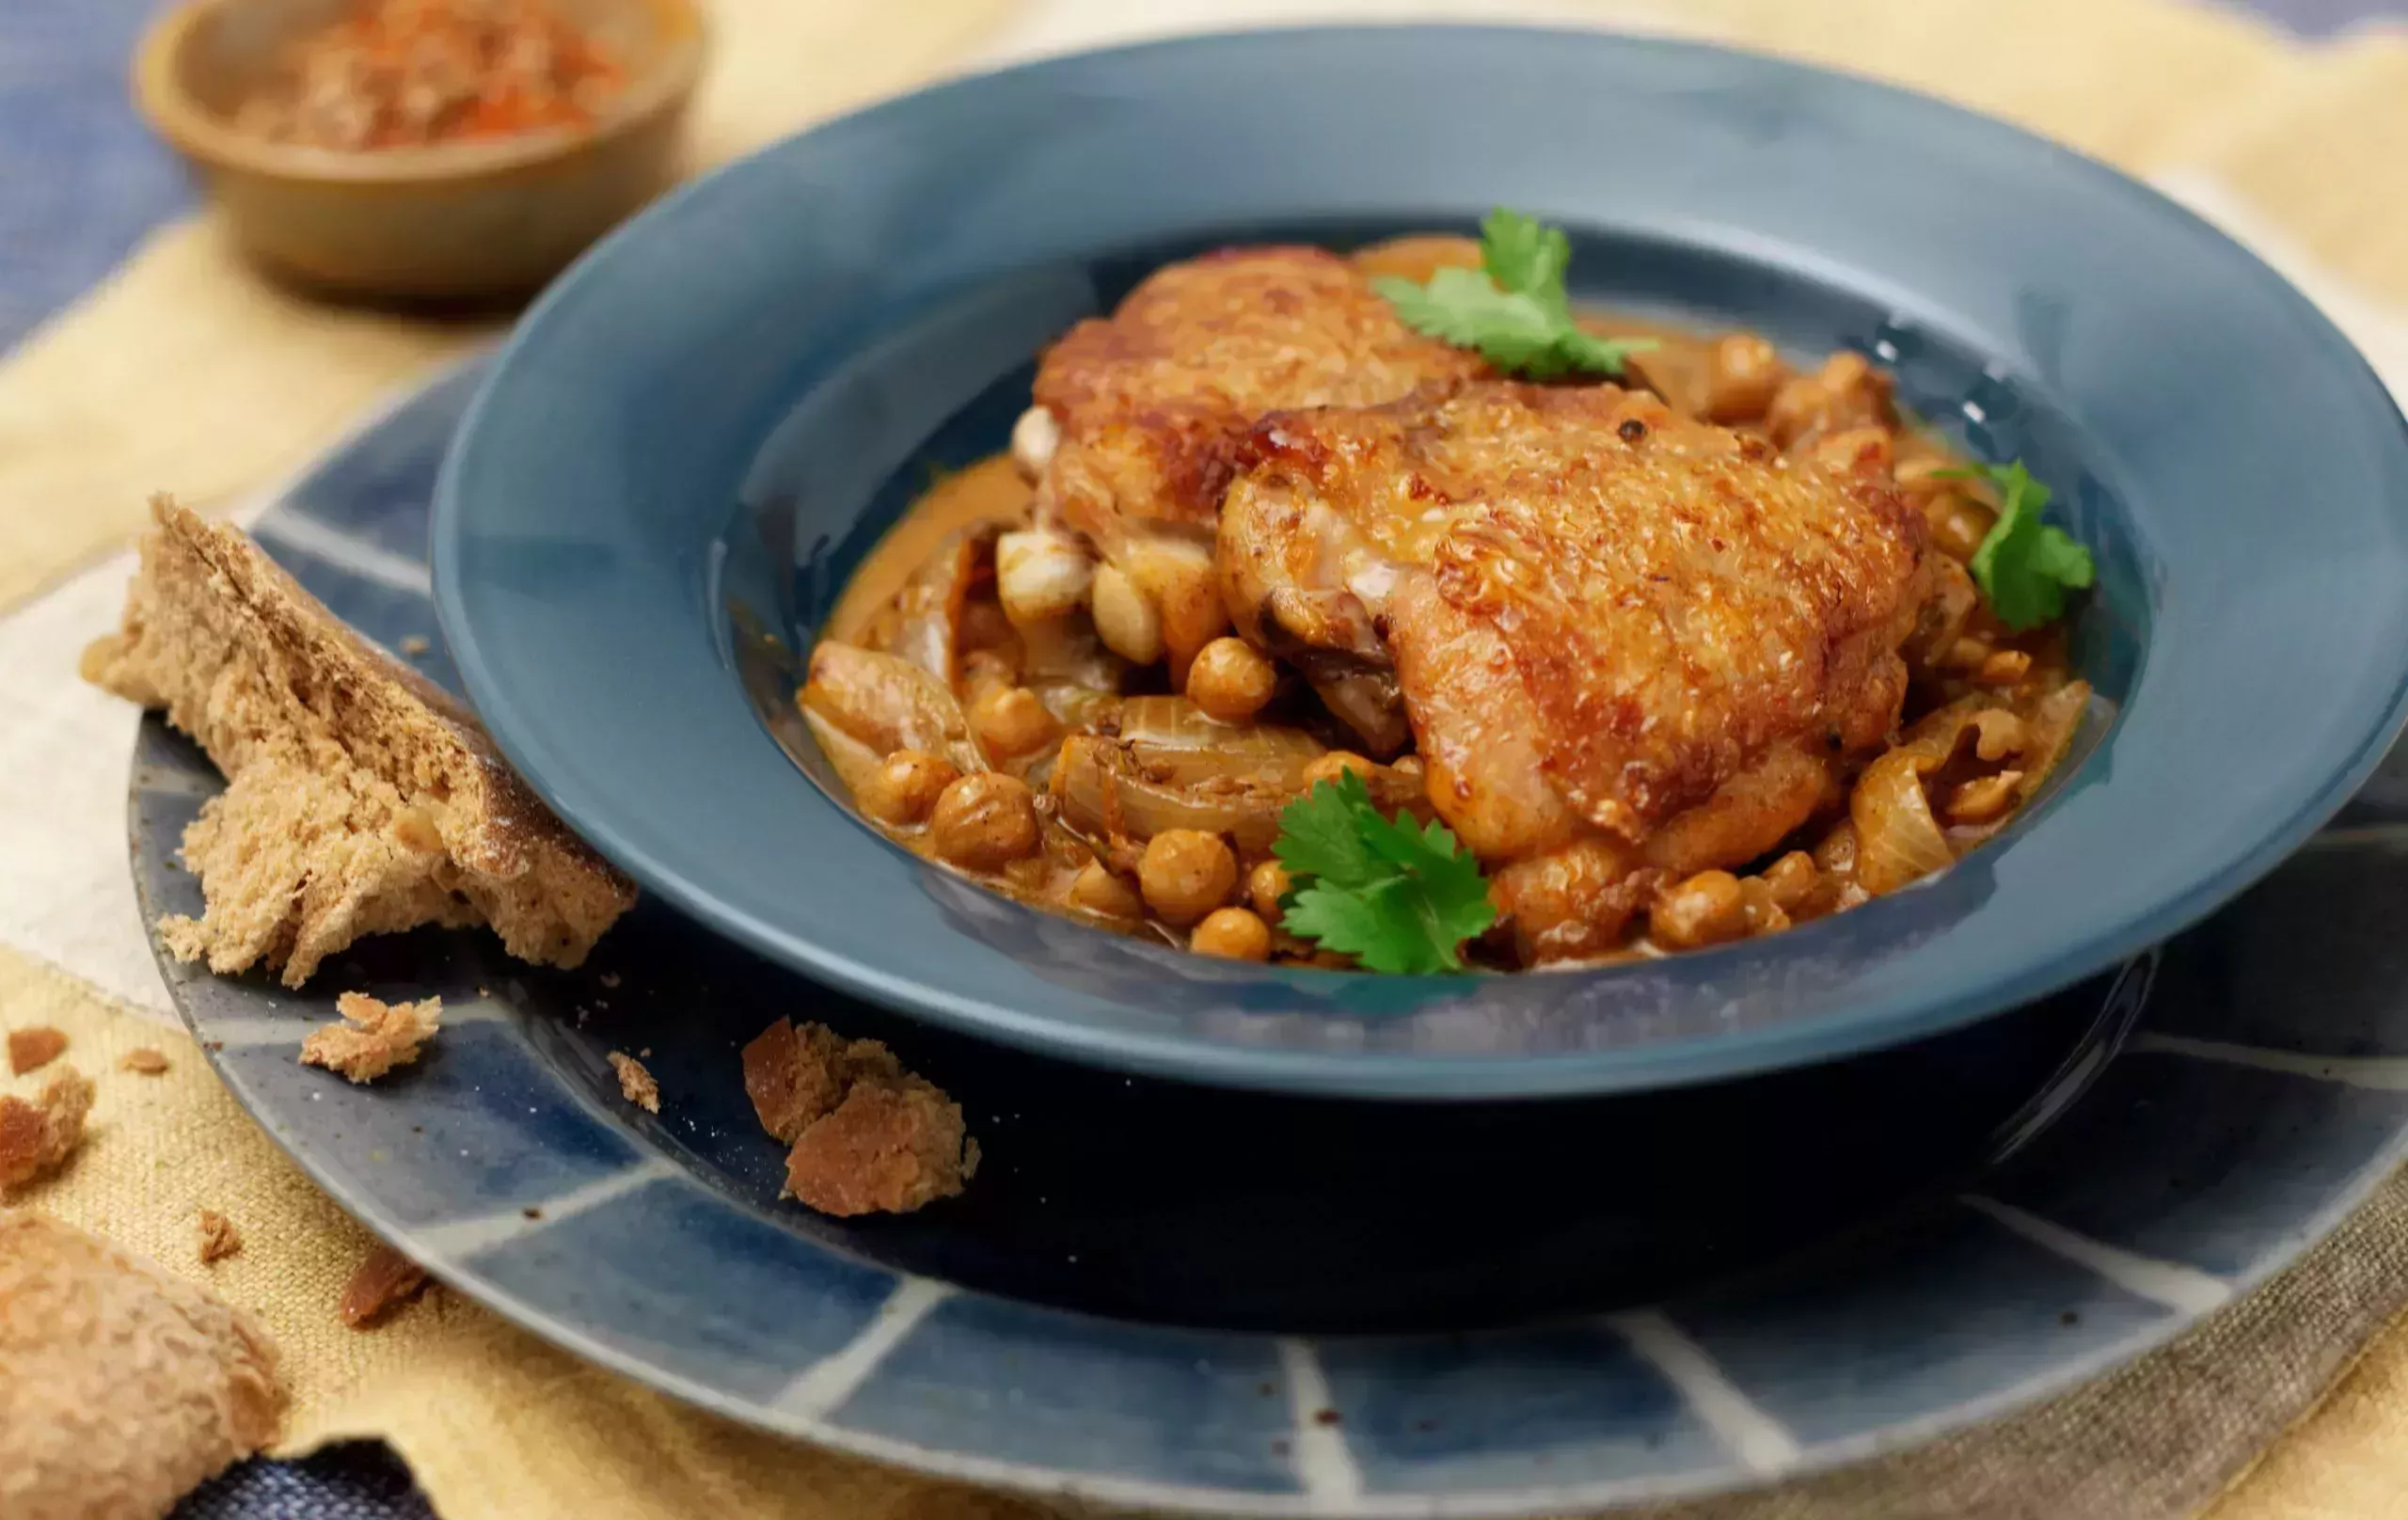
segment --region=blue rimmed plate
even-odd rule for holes
[[[432,548],[438,604],[467,690],[510,758],[574,827],[660,896],[771,958],[912,1016],[1049,1053],[1187,1080],[1356,1096],[1506,1097],[1640,1090],[1811,1062],[1951,1029],[2098,973],[2192,922],[2271,867],[2342,802],[2387,747],[2408,696],[2408,428],[2361,358],[2307,302],[2235,244],[2144,187],[2012,128],[1868,82],[1688,44],[1519,30],[1402,28],[1236,35],[1074,56],[943,86],[832,123],[689,186],[604,243],[530,313],[470,411],[438,489]],[[1463,226],[1498,201],[1570,225],[1587,296],[1765,330],[1799,354],[1855,347],[1893,370],[1906,399],[1987,456],[2027,459],[2099,559],[2099,587],[2077,624],[2076,657],[2102,700],[2053,788],[1997,843],[1914,890],[1789,933],[1686,957],[1543,977],[1365,977],[1211,961],[1049,917],[983,893],[887,842],[800,773],[826,770],[806,740],[781,748],[796,673],[764,652],[805,648],[836,587],[927,470],[1001,448],[1040,345],[1164,261],[1224,241],[1295,237],[1342,245],[1413,227]]]
[[[1731,1085],[1565,1105],[1381,1105],[1212,1092],[1041,1059],[915,1025],[806,983],[650,903],[574,975],[515,967],[485,935],[428,933],[364,943],[308,994],[166,967],[175,999],[234,1094],[341,1204],[462,1290],[569,1349],[758,1426],[972,1480],[1211,1512],[1456,1515],[1575,1512],[1742,1484],[1904,1446],[2059,1390],[2164,1339],[2292,1258],[2396,1164],[2408,1135],[2408,826],[2394,780],[2208,926],[2111,978],[1918,1046]],[[968,1195],[898,1221],[826,1222],[776,1200],[779,1151],[757,1129],[737,1085],[737,1045],[781,1013],[883,1037],[962,1099],[989,1162]],[[259,525],[261,541],[339,612],[390,647],[435,633],[419,551],[436,459],[479,376],[448,378],[337,453]],[[346,989],[447,997],[447,1028],[420,1065],[365,1090],[295,1064],[299,1038]],[[131,810],[145,912],[191,911],[195,883],[169,863],[179,831],[218,784],[203,760],[153,720],[140,738]],[[619,1100],[607,1053],[645,1051],[665,1096],[657,1119]],[[433,677],[455,679],[439,641],[418,661]]]

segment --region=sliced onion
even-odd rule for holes
[[[1922,777],[1942,762],[1909,745],[1880,755],[1861,776],[1850,795],[1849,809],[1857,839],[1854,879],[1874,896],[1891,892],[1951,864],[1955,856],[1932,814]]]
[[[1292,791],[1302,790],[1304,768],[1325,752],[1323,745],[1303,731],[1279,725],[1223,723],[1209,717],[1182,696],[1139,696],[1121,703],[1118,733],[1149,776],[1180,785],[1222,779],[1273,785]]]
[[[1037,685],[1031,687],[1046,708],[1066,731],[1094,730],[1114,719],[1121,705],[1120,700],[1110,692],[1078,685]]]
[[[939,679],[950,689],[959,675],[959,631],[965,600],[984,561],[990,555],[999,526],[990,522],[961,530],[945,537],[895,596],[896,622],[888,645],[890,652]]]
[[[1103,646],[1089,617],[1081,612],[1060,618],[1036,621],[1019,627],[1024,651],[1022,673],[1022,682],[1033,687],[1073,686],[1108,693],[1119,690],[1127,667],[1125,662]]]
[[[1943,555],[1937,557],[1932,588],[1917,616],[1917,624],[1904,649],[1911,673],[1922,679],[1934,679],[1945,674],[1943,660],[1961,636],[1979,603],[1978,592],[1963,565]]]
[[[2029,800],[2063,759],[2087,711],[2092,690],[2086,682],[2076,678],[2041,697],[2020,715],[2026,720],[2027,745],[2018,763],[2025,774],[2018,786],[2017,808]]]
[[[846,732],[818,712],[806,707],[800,711],[803,721],[848,795],[857,795],[880,764],[883,756]]]
[[[1301,766],[1273,781],[1268,771],[1250,771],[1243,765],[1214,770],[1204,764],[1211,752],[1193,752],[1188,759],[1167,762],[1141,758],[1138,745],[1129,740],[1075,736],[1064,741],[1052,773],[1052,790],[1069,825],[1097,838],[1144,840],[1166,829],[1192,829],[1229,835],[1243,854],[1266,854],[1279,833],[1279,813],[1306,793]],[[1420,774],[1374,766],[1365,780],[1373,804],[1386,814],[1408,813],[1425,820],[1432,815]],[[1250,733],[1240,727],[1223,733]],[[1180,769],[1193,767],[1183,780]]]
[[[877,653],[827,640],[813,649],[807,683],[797,699],[806,714],[817,715],[881,757],[905,748],[945,756],[963,771],[990,769],[973,739],[961,708],[950,689],[924,669],[896,656]]]
[[[1175,828],[1229,835],[1243,853],[1266,854],[1279,832],[1278,814],[1298,795],[1294,789],[1225,777],[1182,785],[1149,778],[1127,743],[1079,735],[1064,741],[1054,768],[1050,786],[1070,826],[1100,836],[1144,839]]]

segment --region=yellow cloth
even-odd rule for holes
[[[257,1312],[277,1339],[293,1398],[282,1447],[295,1452],[346,1437],[384,1437],[404,1457],[446,1520],[683,1520],[706,1513],[715,1519],[996,1520],[1042,1512],[1008,1499],[938,1485],[742,1429],[691,1410],[557,1351],[456,1296],[436,1290],[370,1333],[349,1330],[335,1314],[341,1286],[374,1240],[333,1205],[240,1110],[187,1037],[150,1022],[13,951],[0,949],[0,1025],[55,1025],[71,1038],[61,1057],[99,1085],[84,1146],[63,1172],[10,1196],[8,1203],[55,1214],[119,1243]],[[198,1263],[198,1213],[205,1207],[228,1215],[244,1239],[240,1253],[209,1267]],[[169,1069],[155,1077],[123,1070],[123,1055],[141,1046],[164,1052]],[[30,1097],[55,1068],[0,1080],[0,1089]]]
[[[438,1292],[366,1336],[341,1328],[332,1305],[368,1238],[293,1169],[215,1084],[191,1044],[57,974],[0,947],[0,1026],[55,1022],[74,1038],[68,1057],[102,1084],[91,1143],[65,1174],[16,1199],[102,1231],[260,1312],[283,1345],[295,1394],[286,1449],[359,1434],[391,1442],[447,1520],[562,1520],[587,1516],[943,1520],[1041,1512],[1037,1507],[920,1481],[736,1429],[568,1358],[455,1297]],[[1597,12],[1783,52],[1923,87],[2017,119],[2137,172],[2201,170],[2365,295],[2408,309],[2408,200],[2375,190],[2408,186],[2408,34],[2377,32],[2311,48],[2232,14],[2168,0],[1597,0]],[[265,288],[233,261],[216,229],[202,219],[163,230],[106,283],[0,363],[0,612],[130,533],[154,488],[220,510],[297,467],[367,404],[489,331],[323,307]],[[697,116],[697,158],[709,162],[974,55],[981,37],[1037,0],[718,0],[716,62]],[[2408,1328],[2394,1325],[2330,1396],[2212,1508],[2213,1520],[2340,1520],[2408,1513]],[[2052,1463],[2108,1412],[2186,1389],[2210,1400],[2220,1363],[2279,1333],[2293,1308],[2280,1284],[2248,1314],[2218,1321],[2183,1352],[1980,1437],[1990,1456]],[[1918,1513],[1975,1513],[1946,1496],[1962,1442],[1757,1504],[1681,1508],[1680,1515],[1893,1514],[1903,1471],[1932,1474]],[[2342,1271],[2408,1239],[2408,1185],[2396,1182],[2351,1233],[2321,1253],[2320,1292],[2375,1292],[2376,1273]],[[243,1254],[210,1269],[196,1261],[199,1208],[228,1212],[246,1237]],[[156,1079],[119,1070],[123,1051],[144,1043],[166,1050],[173,1067]],[[2081,1513],[2110,1513],[2122,1475],[2110,1466]],[[1983,1515],[2023,1512],[1984,1497]]]

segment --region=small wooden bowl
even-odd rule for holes
[[[562,15],[613,49],[628,80],[591,126],[426,147],[349,152],[270,141],[234,126],[238,105],[265,81],[286,42],[345,13],[348,0],[187,0],[154,23],[136,55],[134,83],[136,104],[152,126],[188,160],[222,208],[240,245],[268,269],[314,288],[358,297],[476,300],[524,293],[541,285],[592,242],[666,186],[674,174],[679,126],[701,71],[706,35],[696,0],[555,0]]]

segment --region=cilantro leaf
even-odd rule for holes
[[[1578,372],[1619,374],[1628,355],[1656,346],[1648,340],[1601,339],[1580,328],[1571,312],[1564,279],[1570,258],[1569,238],[1562,230],[1505,208],[1497,208],[1483,221],[1482,269],[1441,268],[1423,285],[1395,277],[1373,280],[1373,289],[1392,305],[1406,326],[1456,346],[1475,349],[1501,371],[1547,381]]]
[[[1273,850],[1296,879],[1281,922],[1287,931],[1354,958],[1370,970],[1393,974],[1462,970],[1459,946],[1493,924],[1496,914],[1477,862],[1442,823],[1418,824],[1408,815],[1390,819],[1378,812],[1361,777],[1349,771],[1320,784],[1281,813],[1282,831]]]
[[[1273,845],[1274,854],[1294,878],[1318,878],[1340,888],[1364,888],[1383,878],[1386,871],[1367,845],[1359,819],[1362,812],[1376,814],[1362,778],[1351,771],[1342,773],[1335,783],[1323,783],[1281,812],[1281,832]]]
[[[2002,497],[1998,518],[1969,562],[1969,570],[2001,621],[2013,630],[2023,631],[2055,620],[2064,614],[2067,592],[2093,586],[2096,567],[2088,550],[2065,531],[2043,521],[2043,511],[2053,494],[2018,459],[2005,466],[1990,465],[1941,472],[1944,478],[1988,479]]]
[[[1528,294],[1560,308],[1569,306],[1563,284],[1572,253],[1567,233],[1523,214],[1498,206],[1482,222],[1482,268],[1499,289]]]

